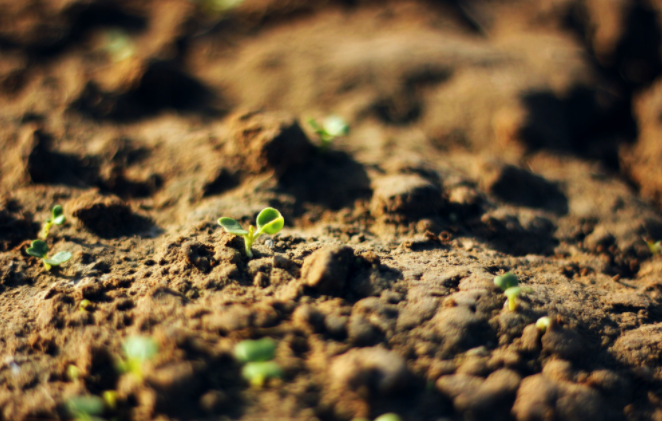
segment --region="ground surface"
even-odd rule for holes
[[[117,405],[103,416],[123,420],[259,419],[344,420],[396,412],[405,420],[662,420],[662,259],[652,255],[643,239],[662,239],[662,123],[661,4],[643,1],[472,2],[248,0],[225,16],[214,16],[185,0],[56,0],[19,2],[2,0],[0,4],[0,311],[0,417],[5,420],[67,419],[64,403],[71,397],[117,390]],[[276,358],[286,375],[257,389],[243,380],[231,350],[238,341],[267,336],[279,341]],[[215,219],[226,215],[248,224],[267,205],[281,210],[287,227],[270,242],[259,239],[252,261],[245,257],[242,240],[222,232]],[[69,223],[53,228],[47,243],[53,252],[71,250],[73,259],[50,272],[25,252],[54,204],[63,204]],[[114,370],[124,337],[137,334],[152,336],[161,347],[142,381]],[[351,133],[323,152],[305,120],[339,113],[351,124]],[[529,290],[514,313],[504,307],[504,294],[492,284],[495,274],[512,271]],[[121,30],[133,40],[128,54],[108,53],[108,30]],[[543,336],[533,324],[545,314],[554,322]],[[81,373],[76,381],[66,373],[73,364]],[[81,311],[82,299],[93,305]]]

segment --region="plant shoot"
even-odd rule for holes
[[[27,254],[36,257],[41,258],[44,265],[46,271],[50,271],[52,266],[58,266],[68,261],[72,256],[71,252],[66,251],[62,251],[57,253],[53,256],[47,259],[48,250],[48,246],[46,242],[41,240],[33,240],[30,247],[26,249]]]
[[[51,229],[53,225],[62,225],[66,222],[66,218],[63,212],[63,207],[59,205],[55,205],[51,211],[51,217],[46,220],[39,235],[39,239],[45,240],[48,236]]]
[[[248,231],[244,230],[242,226],[238,222],[231,218],[226,217],[222,217],[217,221],[223,228],[228,233],[243,237],[245,242],[246,255],[251,259],[253,255],[251,248],[256,239],[262,234],[275,235],[284,227],[284,219],[278,210],[270,207],[262,210],[257,217],[257,230],[250,224]]]
[[[308,123],[316,134],[320,137],[321,142],[321,149],[326,150],[336,137],[346,136],[349,132],[349,126],[345,121],[345,120],[338,116],[330,116],[326,118],[320,126],[315,119],[309,118]]]
[[[272,360],[275,356],[275,351],[278,344],[270,338],[266,337],[258,340],[245,340],[237,344],[234,351],[235,357],[240,361],[244,363],[266,361]]]
[[[125,340],[122,346],[126,359],[120,361],[117,366],[119,371],[122,373],[133,373],[138,379],[142,380],[143,376],[143,366],[157,355],[158,351],[158,344],[151,338],[140,336],[131,336]]]
[[[104,401],[100,398],[96,396],[77,396],[69,399],[66,404],[67,409],[71,416],[77,421],[102,421],[102,418],[98,417],[104,412]]]

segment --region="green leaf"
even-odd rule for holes
[[[245,340],[239,343],[235,347],[235,357],[242,362],[247,362],[268,361],[274,358],[277,345],[275,341],[267,337],[257,340]]]
[[[66,222],[66,218],[64,215],[63,211],[63,207],[61,205],[57,205],[53,207],[52,212],[52,216],[50,220],[53,223],[57,225],[61,225]]]
[[[504,293],[508,299],[513,299],[511,298],[517,297],[523,292],[524,292],[522,288],[520,287],[510,287],[505,290]]]
[[[73,417],[84,414],[87,415],[99,415],[103,413],[104,407],[104,403],[102,399],[96,396],[79,396],[68,399],[66,406]]]
[[[221,225],[225,231],[231,234],[242,236],[248,234],[248,231],[244,230],[238,222],[231,218],[225,217],[221,217],[218,221],[219,225]]]
[[[265,361],[263,362],[250,362],[244,365],[242,372],[242,376],[253,384],[260,385],[268,378],[279,378],[283,376],[283,370],[275,361]]]
[[[329,116],[324,121],[324,129],[329,135],[333,137],[344,136],[349,133],[349,126],[341,117],[337,116]]]
[[[72,257],[72,253],[71,253],[67,251],[63,251],[57,253],[53,256],[50,258],[44,259],[44,262],[52,266],[58,266],[67,261]]]
[[[41,240],[33,240],[31,246],[25,251],[30,255],[41,258],[44,258],[48,252],[48,246],[46,242]]]
[[[122,347],[127,358],[143,362],[151,360],[158,352],[158,345],[152,338],[141,336],[132,336],[127,338]]]
[[[518,281],[517,276],[510,272],[508,272],[503,275],[494,277],[494,281],[495,285],[505,291],[509,288],[518,286]]]
[[[315,132],[315,133],[320,134],[324,131],[313,118],[309,118],[311,119],[308,119],[308,123],[312,128]]]
[[[284,226],[284,219],[278,210],[269,207],[262,210],[257,218],[257,223],[258,233],[265,233],[271,235],[278,233]]]

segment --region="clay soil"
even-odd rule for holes
[[[70,420],[65,403],[73,397],[116,391],[118,401],[101,415],[108,420],[293,420],[347,421],[395,412],[405,421],[496,420],[662,420],[662,258],[650,252],[645,240],[662,240],[662,81],[662,3],[654,0],[454,1],[364,1],[248,0],[224,15],[210,13],[196,2],[181,0],[1,0],[0,13],[0,420]],[[243,379],[232,348],[243,339],[276,339],[276,359],[285,375],[256,388]],[[286,227],[272,239],[261,237],[248,260],[241,239],[223,232],[215,220],[226,215],[247,225],[267,205],[281,210]],[[73,259],[49,272],[25,251],[56,203],[63,205],[68,224],[53,227],[47,242],[52,252],[71,251]],[[146,365],[144,379],[116,372],[123,341],[131,335],[151,336],[159,345],[159,355]],[[352,131],[324,150],[306,120],[334,114],[347,119]],[[492,280],[509,270],[528,288],[515,312],[504,307],[505,297]],[[120,55],[107,49],[109,30],[128,35],[130,51]],[[534,323],[546,315],[553,323],[543,334]]]

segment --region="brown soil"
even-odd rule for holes
[[[662,239],[662,7],[655,0],[593,1],[359,1],[248,0],[224,16],[213,16],[186,0],[0,0],[0,354],[0,420],[69,419],[64,405],[70,397],[116,390],[117,405],[102,417],[120,420],[301,420],[342,421],[394,412],[406,420],[662,420],[662,259],[651,254],[645,241]],[[232,347],[241,340],[271,337],[278,342],[276,361],[286,374],[258,389],[243,381]],[[287,225],[270,243],[262,236],[248,260],[241,239],[223,232],[215,220],[226,215],[248,225],[266,205],[280,209]],[[72,251],[73,259],[49,272],[25,251],[54,204],[63,204],[69,223],[52,228],[48,242],[51,252]],[[114,369],[124,338],[137,334],[152,336],[161,347],[141,381]],[[351,132],[324,152],[306,120],[339,113],[351,124]],[[516,311],[509,311],[493,277],[511,270],[529,290]],[[134,40],[134,54],[116,61],[100,48],[109,28],[121,28]],[[548,315],[553,323],[543,335],[534,327],[538,318]],[[66,374],[72,364],[82,373],[76,381]],[[82,299],[93,304],[81,311]]]

